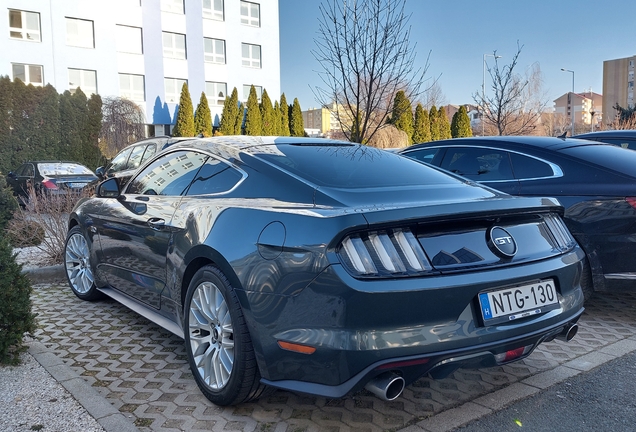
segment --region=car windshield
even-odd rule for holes
[[[79,164],[71,163],[62,163],[56,162],[54,163],[39,163],[38,168],[41,174],[47,176],[67,175],[86,174],[93,174],[91,170],[84,166]]]
[[[636,165],[636,151],[632,150],[624,149],[620,147],[612,145],[586,145],[582,146],[577,146],[564,149],[563,153],[573,156],[594,164],[602,166],[628,176],[634,177],[634,168]]]
[[[416,186],[414,185],[448,184],[459,181],[451,177],[416,161],[373,147],[354,145],[323,146],[293,145],[261,146],[253,150],[254,155],[280,168],[320,186],[331,187],[362,188]]]

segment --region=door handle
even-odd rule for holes
[[[150,218],[147,222],[147,223],[152,229],[157,230],[162,230],[165,226],[165,220],[162,218]]]

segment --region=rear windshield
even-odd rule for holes
[[[84,166],[79,164],[69,163],[39,163],[38,168],[41,174],[46,176],[59,175],[91,174],[94,174],[91,170]]]
[[[562,150],[563,153],[586,161],[590,163],[602,166],[628,176],[634,177],[636,173],[636,151],[622,148],[614,145],[607,144],[605,145],[589,145],[572,147]]]
[[[328,187],[357,188],[392,187],[438,184],[451,184],[459,181],[426,165],[408,158],[376,148],[358,145],[323,146],[297,145],[261,146],[251,150],[254,155],[280,168],[307,180],[315,185]]]

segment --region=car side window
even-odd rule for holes
[[[134,146],[131,153],[128,159],[128,163],[126,165],[126,170],[139,168],[141,160],[145,150],[145,145]]]
[[[128,159],[132,151],[132,148],[121,151],[113,160],[112,160],[108,168],[106,173],[107,175],[124,170],[126,167]]]
[[[464,147],[462,148],[452,148],[448,149],[442,162],[441,167],[475,181],[501,181],[514,179],[508,152],[494,149],[477,147]]]
[[[419,160],[419,161],[431,164],[433,160],[437,154],[440,150],[440,148],[424,148],[421,149],[405,152],[404,155],[413,159]]]
[[[186,194],[188,196],[220,193],[228,191],[234,187],[243,177],[241,173],[229,165],[212,157],[210,157],[203,166],[192,183]]]
[[[166,154],[156,160],[140,172],[128,185],[126,193],[132,194],[161,195],[176,196],[183,195],[208,156],[203,154],[191,151],[178,151]]]
[[[527,179],[542,178],[554,176],[555,174],[551,166],[541,160],[516,153],[511,153],[510,156],[515,177],[520,180]]]
[[[20,175],[30,177],[34,177],[35,174],[34,167],[32,164],[26,164],[24,167],[23,173]]]
[[[156,149],[157,147],[155,143],[153,143],[148,145],[145,149],[145,151],[141,160],[141,163],[145,162],[148,159],[156,153]]]

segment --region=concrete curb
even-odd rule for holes
[[[69,392],[78,403],[82,405],[93,418],[103,427],[106,432],[140,432],[130,420],[121,413],[80,376],[76,373],[59,358],[48,350],[41,342],[33,341],[29,343],[29,352],[42,367],[61,385]]]
[[[40,267],[23,266],[22,273],[26,275],[32,283],[36,284],[39,283],[45,283],[62,282],[66,281],[66,277],[64,265],[60,264],[50,266]]]
[[[400,432],[449,432],[457,428],[461,427],[486,415],[494,413],[537,393],[582,373],[587,372],[610,361],[636,351],[636,336],[627,339],[623,339],[581,357],[565,363],[553,369],[547,370],[491,393],[485,395],[452,409],[447,410],[400,430]]]

